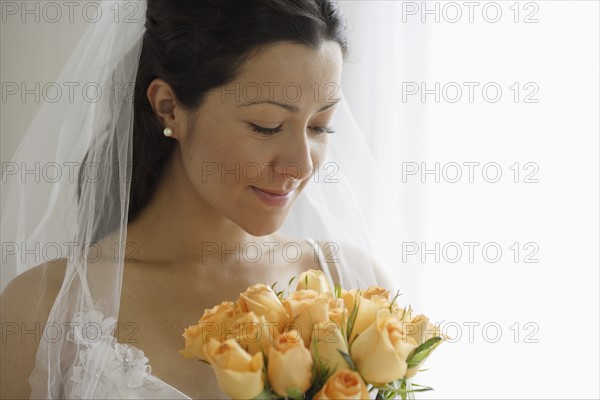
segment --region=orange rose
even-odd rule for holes
[[[241,293],[237,302],[241,310],[245,312],[253,312],[259,316],[264,316],[266,321],[276,323],[279,332],[283,331],[285,326],[288,322],[288,315],[280,300],[270,286],[262,284],[257,284],[250,287],[243,293]]]
[[[275,338],[279,335],[280,331],[277,327],[277,323],[271,322],[267,322],[263,315],[258,316],[252,312],[239,314],[226,325],[225,338],[233,338],[252,355],[261,351],[266,353],[271,345],[275,342]]]
[[[320,294],[314,290],[309,289],[307,290],[300,290],[293,292],[285,299],[282,302],[290,318],[290,327],[299,331],[302,337],[305,347],[309,348],[313,325],[318,322],[325,322],[329,320],[328,308],[329,298],[326,294]]]
[[[331,321],[327,322],[319,322],[314,325],[310,348],[314,360],[318,360],[333,371],[350,368],[345,359],[340,353],[340,350],[349,355],[349,351],[347,345],[340,328],[336,323]]]
[[[378,311],[389,307],[391,303],[389,299],[389,291],[378,286],[372,285],[365,291],[359,294],[357,289],[353,289],[349,291],[342,291],[342,297],[347,308],[351,313],[357,302],[358,308],[353,327],[349,337],[349,343],[352,343],[357,335],[363,332],[368,326],[372,325],[375,320]]]
[[[228,339],[222,343],[210,337],[209,342],[204,344],[204,352],[214,371],[221,388],[227,395],[234,399],[247,399],[255,397],[263,391],[264,387],[263,370],[264,363],[262,351],[252,356],[245,351],[234,339]]]
[[[314,269],[310,269],[303,272],[299,277],[297,286],[295,291],[309,289],[314,290],[322,294],[328,294],[329,296],[333,296],[333,289],[330,285],[326,276],[323,271]]]
[[[329,377],[322,389],[315,395],[314,400],[351,399],[370,399],[369,393],[366,385],[358,372],[347,369],[341,369]]]
[[[299,390],[304,393],[310,386],[312,375],[312,368],[313,362],[310,351],[305,347],[297,330],[291,330],[280,334],[275,343],[269,350],[267,372],[268,380],[273,390],[278,394],[282,396],[287,396],[289,390]]]
[[[407,335],[404,330],[402,321],[397,316],[386,309],[382,309],[377,312],[374,323],[365,329],[354,341],[350,347],[351,356],[358,370],[367,382],[373,384],[385,384],[403,378],[407,371],[407,358],[417,345],[413,338]]]
[[[423,315],[417,315],[408,323],[404,323],[404,329],[409,337],[413,339],[418,346],[430,339],[434,337],[442,337],[444,340],[444,336],[436,326],[430,323],[429,319]],[[406,378],[412,378],[419,370],[427,357],[425,357],[419,364],[409,369],[406,373]]]
[[[183,336],[185,339],[185,349],[179,351],[183,356],[189,358],[195,357],[207,361],[203,349],[203,345],[208,342],[209,338],[213,337],[220,341],[225,338],[223,330],[228,322],[232,321],[240,311],[239,307],[232,302],[228,301],[215,306],[211,309],[206,309],[198,324],[190,326],[184,330]]]
[[[348,321],[349,314],[348,310],[345,306],[343,299],[339,298],[331,298],[329,300],[328,307],[329,319],[334,322],[339,326],[342,327],[344,332]]]

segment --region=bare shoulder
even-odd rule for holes
[[[10,300],[11,304],[25,306],[35,298],[39,301],[39,296],[32,296],[35,289],[41,289],[45,292],[35,292],[39,295],[51,295],[53,291],[55,297],[62,284],[66,267],[66,259],[60,259],[52,261],[46,262],[32,268],[18,276],[10,282],[2,293],[1,297],[4,311],[4,306],[9,306],[10,304],[5,304]]]
[[[43,263],[19,275],[9,283],[1,295],[1,306],[2,320],[5,321],[7,317],[16,318],[42,318],[45,322],[63,281],[66,265],[66,259],[59,259],[59,260]]]
[[[33,367],[38,346],[43,337],[43,330],[51,308],[62,284],[66,266],[66,259],[61,259],[55,261],[43,263],[27,271],[13,279],[4,290],[0,297],[0,313],[2,322],[1,361],[0,398],[29,398],[29,389],[28,379]]]

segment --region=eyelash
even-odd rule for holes
[[[267,136],[273,135],[282,131],[282,127],[270,128],[266,128],[250,123],[249,124],[250,128],[255,132]],[[312,127],[308,127],[319,134],[330,133],[336,133],[332,128],[324,127],[318,127],[314,126]]]

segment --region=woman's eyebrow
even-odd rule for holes
[[[283,108],[292,113],[298,113],[301,109],[296,105],[278,102],[271,100],[263,100],[261,101],[251,101],[245,102],[239,105],[246,107],[259,104],[263,104],[263,103],[276,105]],[[328,104],[320,108],[317,112],[321,112],[329,108],[330,108],[336,104],[341,101],[341,98],[337,98]]]

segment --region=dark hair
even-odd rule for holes
[[[175,146],[175,142],[162,134],[163,126],[155,115],[146,95],[149,84],[157,77],[169,84],[174,92],[178,103],[191,113],[201,106],[207,92],[230,82],[238,75],[245,61],[260,48],[279,41],[287,41],[302,44],[317,49],[323,41],[336,41],[340,46],[345,60],[347,56],[346,24],[334,0],[148,0],[146,27],[135,85],[134,102],[133,158],[129,212],[129,221],[133,220],[146,205],[155,191],[165,165]]]

